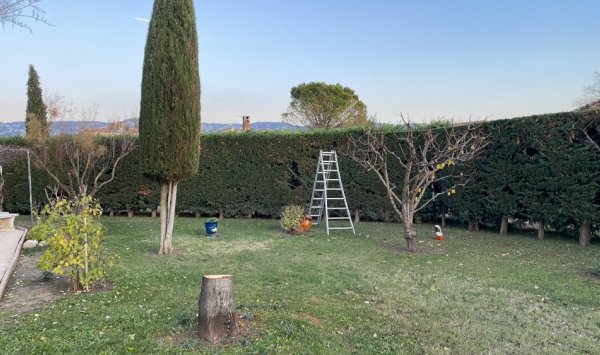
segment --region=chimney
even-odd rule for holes
[[[243,125],[242,130],[245,132],[250,130],[250,116],[242,116],[243,120]]]

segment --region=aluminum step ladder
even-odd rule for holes
[[[313,225],[319,225],[324,218],[327,235],[334,229],[351,229],[354,235],[355,233],[354,224],[349,210],[343,186],[339,169],[337,156],[335,151],[326,151],[320,150],[316,173],[313,188],[311,200],[309,206],[309,213],[313,218]]]

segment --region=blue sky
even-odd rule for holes
[[[419,122],[442,117],[456,119],[496,119],[571,110],[575,99],[582,94],[582,87],[592,81],[594,71],[600,71],[600,49],[598,45],[600,1],[596,0],[469,0],[438,1],[428,0],[196,0],[202,92],[202,121],[207,122],[241,122],[241,115],[251,115],[253,121],[280,121],[289,103],[290,88],[303,82],[322,81],[352,87],[370,111],[381,122],[398,122],[400,112]],[[32,23],[33,34],[17,27],[0,29],[0,121],[23,121],[25,114],[28,65],[33,64],[39,73],[44,91],[66,97],[80,110],[98,104],[98,120],[114,120],[138,116],[143,55],[148,23],[134,18],[150,19],[153,1],[149,0],[42,0],[40,4],[55,27]]]

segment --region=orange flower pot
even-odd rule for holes
[[[312,219],[306,218],[305,216],[300,222],[302,229],[305,233],[308,232],[310,232],[312,228]]]

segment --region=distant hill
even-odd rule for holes
[[[111,124],[110,122],[90,121],[58,121],[52,123],[51,128],[52,134],[64,133],[71,134],[79,132],[82,128],[89,129],[94,128],[94,129],[107,127]],[[25,136],[25,129],[24,122],[10,122],[4,123],[0,122],[0,137],[21,136]],[[287,123],[277,122],[256,122],[251,124],[251,129],[257,131],[280,130],[297,130],[302,128]],[[242,130],[242,124],[226,123],[206,123],[202,122],[202,133],[210,133],[223,131]],[[126,125],[133,127],[137,127],[137,118],[131,118],[123,121]]]
[[[295,126],[287,123],[279,122],[256,122],[251,124],[251,129],[257,131],[264,131],[287,130],[298,130],[302,127]],[[242,124],[218,123],[202,123],[202,132],[208,133],[221,131],[242,130]]]

